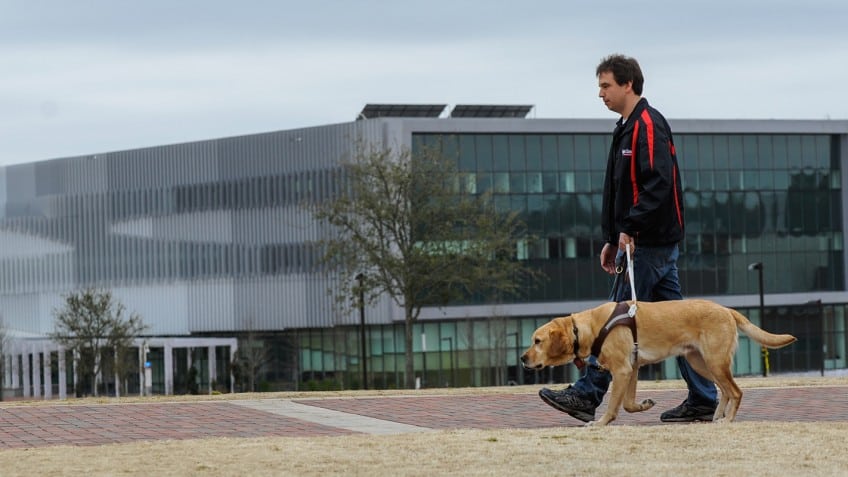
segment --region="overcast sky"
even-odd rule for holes
[[[293,1],[143,0],[0,0],[0,165],[351,121],[366,103],[534,104],[533,118],[606,118],[617,119],[598,99],[594,69],[602,57],[615,51],[637,57],[646,76],[644,95],[669,118],[848,119],[848,3],[844,0],[713,0],[696,7],[682,1],[604,2],[561,0]]]

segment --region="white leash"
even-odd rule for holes
[[[634,317],[637,309],[636,303],[637,299],[635,289],[633,266],[630,249],[630,243],[627,243],[625,248],[627,260],[627,271],[629,279],[631,291],[632,299],[633,303],[630,305],[628,312],[629,317]]]

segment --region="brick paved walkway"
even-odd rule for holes
[[[257,401],[232,401],[132,404],[0,406],[0,449],[61,445],[97,445],[145,440],[192,439],[212,437],[315,436],[337,436],[356,433],[355,427],[343,425],[340,412],[349,414],[357,422],[371,418],[369,427],[362,427],[362,432],[374,432],[373,426],[388,421],[404,432],[402,424],[432,429],[474,428],[479,429],[577,426],[581,423],[547,406],[534,394],[483,394],[452,396],[414,396],[283,400],[271,399],[257,407]],[[848,421],[848,386],[824,386],[818,387],[760,388],[744,389],[745,394],[737,421]],[[650,397],[658,403],[654,408],[643,413],[629,414],[622,411],[614,425],[658,425],[661,412],[680,403],[685,398],[686,390],[648,390],[638,392],[638,400]],[[304,415],[305,420],[293,416],[297,405],[311,406],[318,412],[322,409],[331,410],[336,425]],[[276,413],[274,401],[288,411]]]

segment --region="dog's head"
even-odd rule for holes
[[[560,317],[553,320],[539,327],[532,335],[532,343],[521,357],[521,362],[526,369],[541,369],[547,366],[553,366],[562,365],[570,362],[575,359],[574,342],[573,321],[572,317]]]

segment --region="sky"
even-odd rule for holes
[[[707,2],[658,1],[490,0],[384,0],[221,1],[217,0],[0,0],[0,166],[73,156],[353,121],[366,103],[449,104],[486,104],[535,104],[529,118],[603,118],[618,119],[599,100],[595,67],[605,55],[619,52],[639,59],[645,78],[644,96],[668,118],[701,119],[848,119],[848,2],[841,0],[714,0]]]

